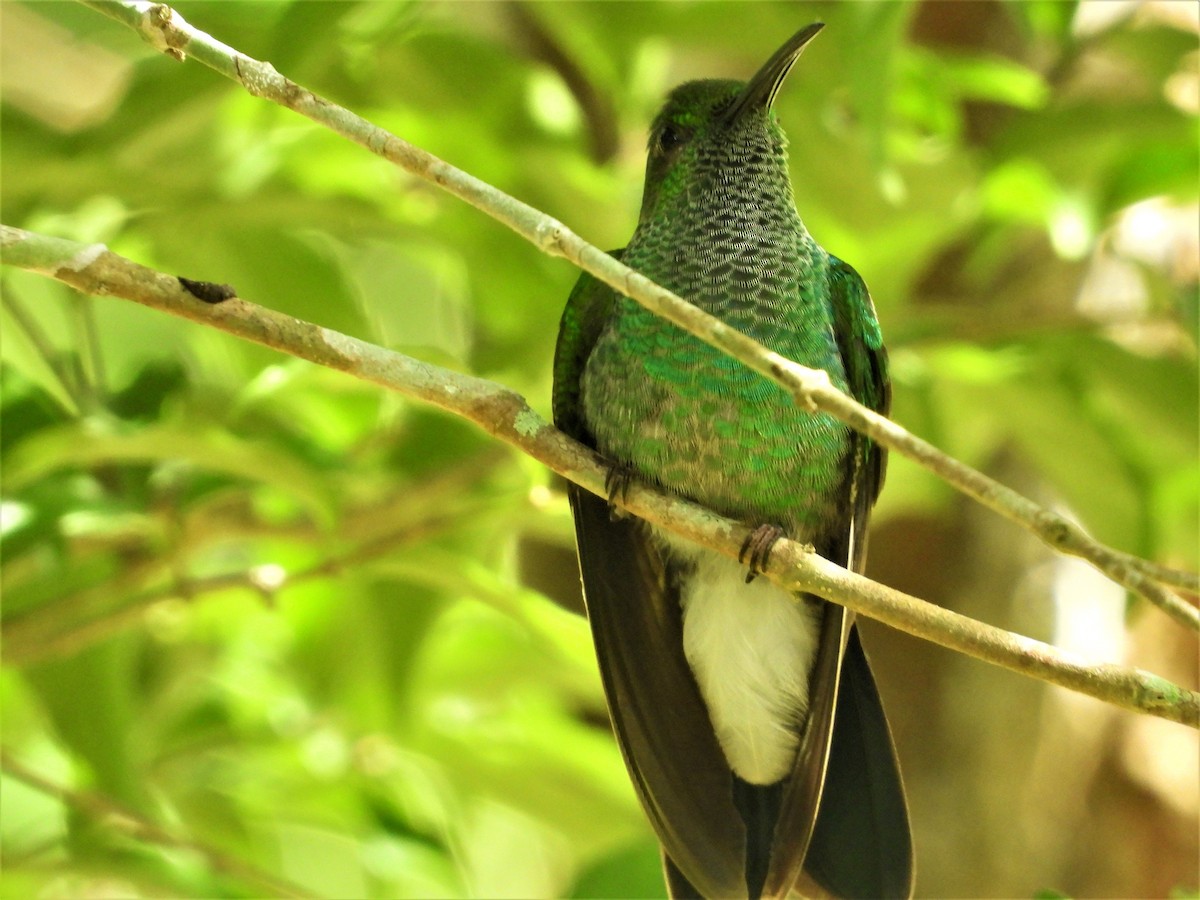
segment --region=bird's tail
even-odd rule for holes
[[[782,781],[766,786],[751,784],[734,774],[732,778],[732,792],[734,805],[743,821],[746,834],[745,861],[745,878],[748,897],[752,900],[760,898],[770,868],[775,829],[778,821],[782,796]]]

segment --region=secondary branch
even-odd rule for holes
[[[607,467],[599,455],[551,426],[516,393],[494,382],[445,369],[237,298],[207,304],[185,289],[179,279],[134,263],[98,245],[84,245],[0,225],[0,250],[3,262],[45,274],[86,293],[117,296],[220,329],[240,337],[380,385],[434,405],[469,420],[591,492],[604,496]],[[795,543],[781,540],[772,551],[766,576],[789,589],[814,593],[868,616],[951,649],[1121,706],[1200,728],[1200,695],[1152,674],[1135,669],[1087,663],[1052,646],[970,619],[848,572]],[[735,559],[749,529],[692,503],[635,483],[618,504],[637,516]]]
[[[168,6],[136,0],[83,0],[86,4],[135,29],[149,43],[178,61],[190,56],[243,86],[248,92],[284,106],[332,130],[469,203],[526,238],[547,254],[563,257],[659,315],[781,385],[806,409],[823,411],[930,470],[962,492],[1032,532],[1056,551],[1085,559],[1117,583],[1157,605],[1189,628],[1200,631],[1200,612],[1165,586],[1170,585],[1200,594],[1200,577],[1160,566],[1098,543],[1071,521],[1040,506],[975,469],[952,458],[834,388],[824,371],[806,368],[779,355],[612,258],[551,217],[287,79],[266,62],[252,59],[193,27]]]
[[[86,816],[134,839],[168,848],[192,851],[203,857],[212,869],[251,885],[270,895],[291,898],[305,898],[313,896],[292,883],[280,879],[205,843],[176,835],[142,816],[95,792],[74,790],[43,777],[16,760],[6,749],[0,749],[0,767],[5,775],[19,781],[40,792],[56,799]]]

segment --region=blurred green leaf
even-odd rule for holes
[[[610,733],[586,622],[558,606],[579,601],[567,503],[542,469],[472,425],[350,378],[117,299],[86,300],[41,275],[4,269],[0,310],[0,528],[6,669],[0,675],[6,747],[63,785],[99,790],[177,833],[327,897],[663,896],[659,854]],[[532,55],[524,25],[499,3],[248,0],[238,4],[178,0],[185,19],[317,92],[549,213],[603,248],[622,247],[636,224],[648,126],[666,90],[691,77],[746,78],[784,37],[814,19],[827,23],[781,91],[774,109],[787,134],[797,207],[816,240],[864,274],[889,339],[897,420],[985,472],[1018,472],[1025,488],[1078,518],[1089,532],[1170,565],[1197,565],[1200,504],[1195,235],[1196,111],[1185,90],[1194,78],[1195,30],[1167,3],[1118,8],[1049,0],[995,4],[529,3],[528,10],[600,98],[618,149],[601,165],[590,156],[592,110],[558,67]],[[32,46],[47,66],[20,97],[7,67],[0,102],[0,220],[92,242],[169,273],[233,284],[248,300],[509,385],[545,412],[558,316],[578,272],[423,181],[191,61],[178,65],[85,5],[7,2],[0,48],[6,61]],[[905,768],[918,847],[918,895],[1029,894],[1050,883],[1075,896],[1154,896],[1194,877],[1196,827],[1181,817],[1185,756],[1129,715],[1097,709],[878,629],[868,635]],[[893,454],[872,540],[874,566],[890,584],[1009,628],[1048,627],[1064,594],[1094,586],[1026,563],[1023,532],[970,505],[927,471]],[[262,887],[210,868],[201,856],[134,838],[4,778],[4,896],[260,896]],[[1123,641],[1131,663],[1167,675],[1190,667],[1191,650],[1134,605]],[[1129,207],[1163,211],[1137,253],[1129,249]],[[71,103],[96,104],[91,122],[54,112]]]
[[[213,428],[197,431],[165,425],[133,431],[94,426],[86,423],[44,430],[13,449],[6,463],[6,485],[9,490],[17,491],[52,472],[64,468],[87,468],[122,463],[185,462],[199,468],[260,482],[296,499],[318,523],[327,525],[332,522],[336,508],[335,500],[318,474],[297,460],[280,454],[268,446],[240,440],[227,432]]]
[[[1043,105],[1049,97],[1049,89],[1045,81],[1036,71],[1018,63],[999,57],[951,57],[944,55],[937,62],[942,75],[959,98],[993,102],[1026,109],[1035,109]]]

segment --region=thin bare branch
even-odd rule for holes
[[[152,45],[176,59],[192,57],[243,86],[248,92],[286,107],[346,137],[413,174],[434,183],[506,225],[549,255],[563,257],[642,305],[784,387],[804,409],[824,411],[928,469],[965,494],[1032,532],[1056,551],[1083,558],[1120,585],[1154,603],[1187,627],[1200,632],[1200,609],[1185,602],[1166,586],[1200,594],[1200,576],[1159,566],[1101,544],[1068,519],[1050,511],[941,451],[835,389],[824,371],[806,368],[781,356],[642,276],[579,237],[562,223],[285,78],[268,63],[247,57],[191,26],[169,6],[136,0],[81,0],[88,5],[132,27]]]
[[[269,895],[290,898],[306,898],[315,896],[293,884],[200,841],[178,836],[137,813],[96,792],[75,790],[47,779],[16,760],[7,749],[0,749],[0,768],[7,775],[42,793],[55,798],[93,820],[139,841],[179,850],[186,850],[200,854],[212,869],[250,885]]]
[[[531,57],[545,63],[557,73],[578,104],[587,126],[591,159],[597,163],[605,163],[615,155],[619,147],[619,139],[616,116],[611,100],[598,89],[580,66],[525,2],[509,0],[506,10],[520,41],[527,49]]]
[[[61,393],[59,400],[70,415],[74,417],[80,416],[83,408],[82,391],[70,367],[64,364],[60,354],[39,324],[24,308],[11,291],[0,292],[0,304],[6,308],[21,331],[54,377]]]
[[[87,246],[0,225],[0,250],[6,263],[40,271],[82,291],[132,300],[352,375],[437,406],[469,420],[586,489],[605,497],[606,464],[598,455],[551,426],[517,394],[493,382],[444,369],[234,297],[214,305],[202,302],[181,287],[178,279],[133,263],[97,245]],[[793,542],[782,541],[773,549],[767,575],[787,588],[819,594],[856,611],[955,650],[1123,707],[1200,728],[1200,695],[1152,674],[1114,665],[1092,665],[1051,646],[947,611],[841,569]],[[718,516],[694,504],[635,484],[619,504],[635,515],[735,559],[749,531],[746,526]]]
[[[466,516],[483,515],[481,504],[432,499],[449,490],[462,493],[492,470],[489,459],[475,455],[467,465],[450,468],[416,486],[405,488],[403,509],[392,500],[380,508],[371,508],[341,520],[338,533],[348,546],[328,554],[322,561],[295,571],[267,569],[259,566],[199,577],[189,575],[183,553],[128,562],[115,578],[3,619],[3,660],[10,666],[24,667],[75,654],[87,647],[143,623],[148,609],[166,600],[180,598],[192,601],[217,593],[242,588],[272,602],[277,591],[313,580],[333,576],[437,533]],[[306,529],[291,529],[293,538],[326,547],[329,535],[310,526]],[[497,448],[493,460],[503,453]]]

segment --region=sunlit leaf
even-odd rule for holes
[[[226,432],[213,429],[193,431],[175,427],[161,426],[128,432],[103,428],[92,428],[85,424],[49,429],[27,440],[13,450],[7,462],[6,483],[11,490],[18,491],[35,480],[62,468],[173,461],[185,461],[199,468],[270,485],[300,502],[318,523],[329,524],[334,514],[334,501],[317,475],[295,460],[279,454],[266,446],[243,441]]]
[[[563,607],[580,603],[568,505],[544,469],[473,425],[367,383],[115,298],[86,299],[42,275],[5,268],[0,319],[4,748],[49,779],[119,801],[158,826],[319,896],[389,898],[484,896],[662,897],[659,852],[611,734],[586,621]],[[889,341],[896,420],[938,446],[1077,518],[1092,533],[1164,564],[1196,566],[1200,507],[1195,230],[1195,28],[1175,4],[1108,5],[1034,0],[994,4],[594,3],[498,3],[178,0],[184,18],[305,87],[539,208],[605,249],[624,246],[637,223],[649,125],[666,91],[687,78],[746,78],[789,33],[818,18],[827,24],[783,84],[773,108],[787,136],[797,209],[813,238],[864,274]],[[93,242],[169,274],[232,284],[244,299],[508,385],[546,414],[557,323],[577,271],[430,184],[191,60],[177,63],[86,4],[7,3],[48,41],[34,99],[0,91],[0,221]],[[1194,783],[1162,773],[1187,771],[1132,716],[864,624],[906,775],[919,856],[916,895],[1156,896],[1195,876]],[[1088,591],[1018,527],[974,505],[915,463],[893,452],[872,538],[872,575],[948,608],[1020,631],[1045,627],[1063,595]],[[4,897],[265,896],[266,886],[19,784],[3,775]],[[1158,611],[1131,602],[1125,639],[1129,664],[1185,681],[1195,653]],[[64,129],[58,110],[102,93],[88,63],[122,74],[96,121]],[[610,158],[593,158],[596,116],[617,142]]]

